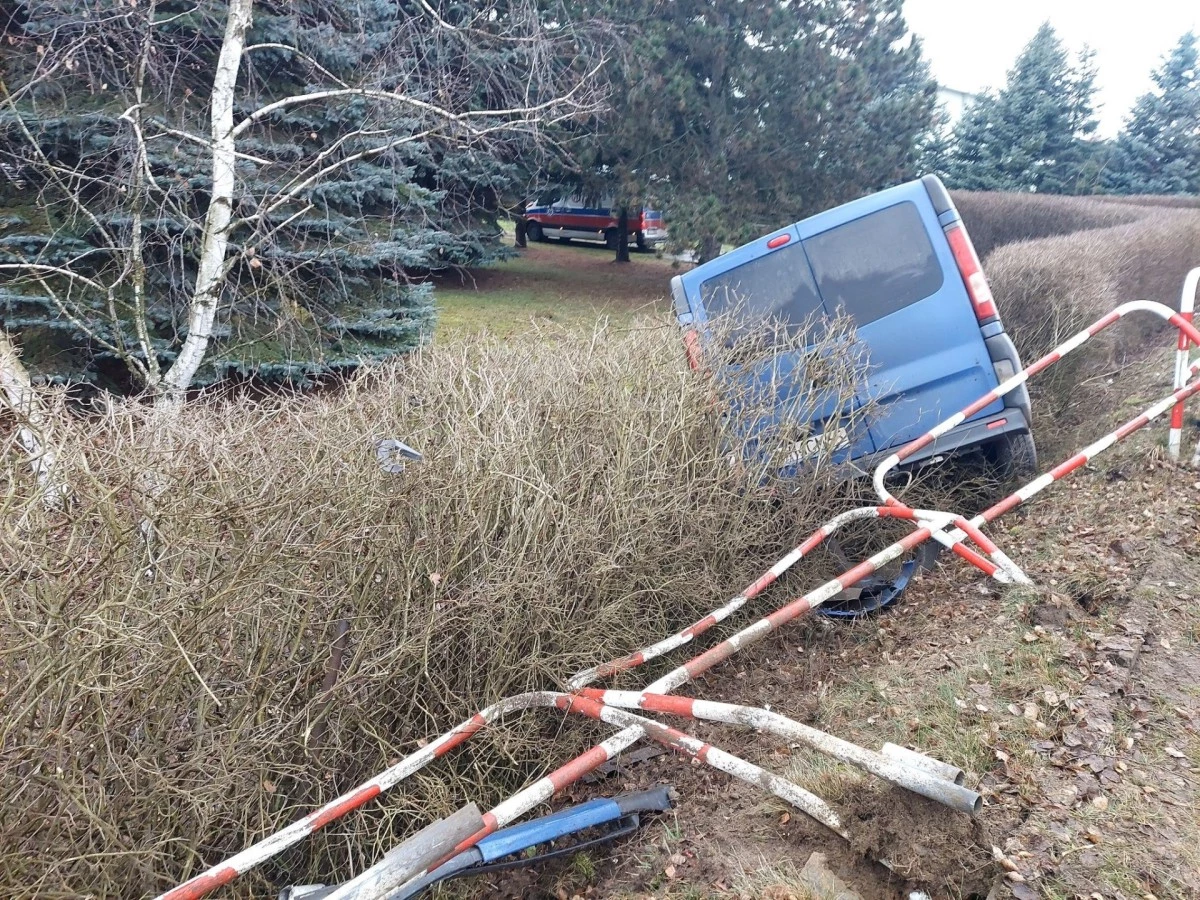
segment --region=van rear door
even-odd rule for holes
[[[822,300],[795,226],[766,236],[720,257],[721,271],[706,278],[698,269],[672,280],[679,320],[702,330],[708,319],[735,311],[748,322],[771,320],[786,326],[816,325],[818,329],[830,312]],[[861,405],[859,397],[839,398],[834,391],[822,393],[819,385],[814,385],[800,363],[801,352],[769,352],[757,361],[749,360],[724,375],[738,381],[741,400],[765,408],[762,419],[741,423],[746,437],[762,435],[781,427],[808,426],[810,435],[839,435],[831,441],[838,450],[832,455],[836,462],[871,454],[876,449],[865,426],[841,434],[849,414]],[[800,440],[795,449],[797,463],[815,454],[806,440]]]
[[[877,411],[870,425],[870,435],[877,450],[892,449],[918,437],[945,418],[974,401],[998,383],[971,304],[927,192],[921,182],[912,182],[812,217],[796,225],[825,306],[831,313],[842,311],[856,322],[858,338],[869,350],[870,371],[864,400],[875,401]],[[1002,400],[979,413],[977,419],[1002,410]]]

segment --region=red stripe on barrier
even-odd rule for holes
[[[964,518],[959,517],[955,522],[956,526],[959,528],[984,551],[989,554],[995,553],[999,548],[977,527]]]
[[[239,872],[231,867],[226,867],[211,875],[202,875],[175,888],[163,895],[161,900],[197,900],[216,888],[229,884],[238,876]]]
[[[901,505],[896,506],[882,506],[876,508],[877,515],[881,518],[887,518],[911,520],[915,518],[915,512],[911,508]]]
[[[711,648],[707,651],[684,664],[684,668],[691,679],[695,677],[728,658],[737,650],[728,640]]]
[[[601,745],[597,745],[553,772],[547,776],[556,792],[571,784],[609,759],[609,755],[606,749]]]
[[[1014,508],[1023,502],[1018,494],[1014,493],[985,510],[980,516],[986,521],[990,522]]]
[[[583,688],[576,692],[576,696],[580,698],[603,702],[604,689]],[[570,706],[565,701],[560,700],[555,702],[561,709],[566,709]]]
[[[1087,454],[1079,453],[1059,465],[1051,470],[1050,474],[1055,481],[1083,466],[1088,462]]]
[[[699,635],[717,623],[716,616],[710,615],[690,626],[682,632],[683,635],[690,638]]]
[[[486,719],[481,714],[476,714],[464,727],[444,744],[435,750],[434,757],[440,757],[454,749],[475,735],[487,725]]]
[[[801,555],[807,555],[829,536],[824,528],[821,528],[807,539],[800,547]]]
[[[981,410],[990,405],[1001,397],[994,390],[989,392],[962,410],[962,414],[965,418],[969,418]]]
[[[974,551],[960,543],[956,543],[951,548],[953,553],[978,568],[990,577],[996,574],[999,570],[998,566]]]
[[[692,698],[659,694],[646,694],[641,696],[640,705],[642,709],[693,718],[693,707],[695,700]]]
[[[806,595],[769,614],[766,618],[773,629],[805,614],[813,608]]]
[[[484,827],[458,844],[450,853],[430,866],[426,871],[432,871],[463,851],[472,847],[485,837],[495,832],[498,828],[498,821],[492,812],[483,813]]]
[[[1027,371],[1029,378],[1057,362],[1061,359],[1061,354],[1056,351],[1053,351],[1044,357],[1027,367],[1025,371]]]
[[[697,758],[706,763],[708,762],[708,756],[709,752],[712,748],[710,744],[704,743],[695,754]]]
[[[657,727],[652,730],[657,733],[659,738],[664,736],[690,754],[692,752],[686,749],[685,744],[689,736],[679,730],[672,727],[655,723]],[[706,743],[695,755],[699,756],[699,752],[707,752],[708,746]]]
[[[314,813],[306,820],[312,831],[316,831],[345,814],[359,807],[380,794],[380,787],[376,784],[371,784],[340,801]]]
[[[1176,327],[1194,343],[1200,345],[1200,332],[1190,320],[1180,313],[1175,313],[1167,320]]]
[[[899,460],[903,460],[932,443],[935,439],[932,433],[927,433],[896,451],[896,455]]]
[[[1149,423],[1149,417],[1143,414],[1122,426],[1115,433],[1117,440],[1120,440]],[[1182,414],[1183,408],[1181,403],[1176,409],[1172,419],[1172,427],[1182,427]],[[1175,414],[1177,414],[1179,419],[1178,425],[1175,424]]]
[[[1089,336],[1093,336],[1117,321],[1120,317],[1119,312],[1113,311],[1103,317],[1087,329]]]
[[[1182,429],[1184,421],[1184,406],[1180,403],[1173,407],[1170,425],[1171,429]],[[1124,436],[1118,433],[1118,437]]]
[[[751,599],[775,582],[779,577],[772,572],[768,571],[752,584],[747,589],[742,595],[747,599]]]
[[[865,560],[852,568],[842,575],[837,577],[836,580],[843,589],[850,587],[876,571],[876,565],[869,560]]]

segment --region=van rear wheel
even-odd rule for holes
[[[612,250],[617,250],[619,246],[619,232],[615,229],[610,229],[605,232],[605,244],[607,249]]]
[[[999,475],[1006,479],[1035,474],[1037,470],[1037,457],[1036,446],[1031,433],[1025,432],[1013,432],[1004,435],[984,447],[985,454]]]
[[[526,230],[528,239],[538,242],[545,240],[544,234],[540,223],[533,221],[527,222]]]

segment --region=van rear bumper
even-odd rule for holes
[[[963,424],[937,439],[934,443],[914,454],[905,461],[905,465],[921,462],[940,455],[946,455],[965,448],[984,444],[1008,433],[1028,433],[1031,429],[1024,411],[1017,407],[1007,407],[1000,412],[976,421]]]
[[[1007,407],[1000,412],[959,426],[905,460],[900,468],[904,468],[943,456],[947,456],[965,448],[981,446],[1003,435],[1011,433],[1028,433],[1032,430],[1024,412],[1016,407]],[[894,447],[887,450],[850,460],[847,465],[862,475],[869,476],[878,464],[900,448]]]

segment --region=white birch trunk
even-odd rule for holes
[[[0,394],[18,419],[17,439],[29,458],[30,464],[42,490],[46,507],[54,509],[63,509],[69,496],[69,489],[56,466],[57,459],[47,415],[14,346],[6,333],[0,329]]]
[[[203,361],[211,336],[226,272],[226,263],[235,184],[234,95],[247,32],[252,18],[252,0],[229,0],[226,30],[213,82],[211,101],[211,126],[213,173],[211,198],[203,230],[196,282],[190,304],[187,335],[177,358],[163,379],[163,392],[168,403],[179,403]]]

